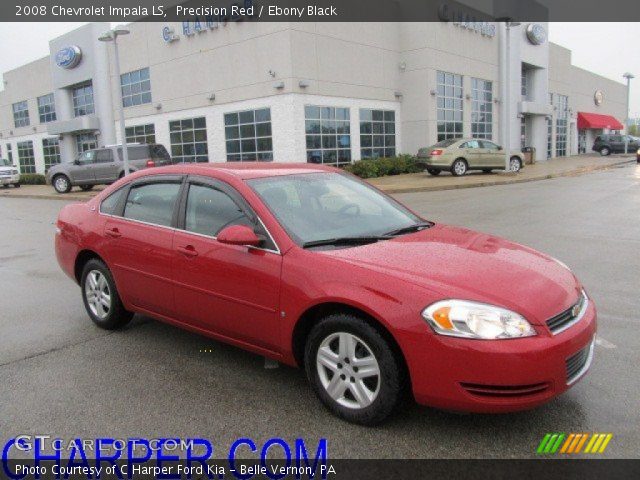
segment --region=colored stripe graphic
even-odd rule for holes
[[[566,435],[563,433],[547,433],[540,443],[537,450],[537,454],[551,454],[556,453]]]
[[[537,454],[553,454],[557,453],[564,454],[576,454],[583,453],[600,454],[604,453],[613,436],[613,433],[595,433],[591,434],[585,433],[546,433],[537,449]]]

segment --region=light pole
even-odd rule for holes
[[[629,121],[630,99],[630,82],[635,76],[629,72],[623,73],[623,78],[625,78],[627,82],[627,106],[626,113],[625,128],[627,135],[625,138],[625,154],[629,153],[628,152],[628,143]]]
[[[510,71],[510,31],[511,27],[519,26],[521,22],[511,22],[509,18],[502,19],[505,26],[505,32],[503,64],[503,99],[504,103],[502,111],[503,117],[504,152],[505,156],[505,172],[510,172],[511,134],[510,124],[511,120],[511,104]]]
[[[117,37],[121,35],[126,35],[131,32],[125,27],[121,25],[102,34],[98,39],[99,41],[108,42],[113,42],[114,50],[115,75],[117,80],[116,97],[119,114],[119,125],[122,148],[122,152],[125,176],[130,173],[129,166],[128,151],[126,143],[125,125],[124,110],[122,96],[121,79],[118,48]]]

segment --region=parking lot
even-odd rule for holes
[[[458,415],[409,404],[379,428],[365,428],[344,423],[325,411],[308,388],[303,372],[286,367],[263,369],[263,358],[146,318],[137,317],[126,330],[110,333],[95,328],[85,313],[78,287],[59,270],[53,251],[54,221],[63,201],[0,197],[0,297],[3,303],[0,318],[0,429],[6,439],[18,434],[48,434],[68,439],[78,437],[209,437],[222,458],[237,437],[249,437],[258,443],[277,436],[290,441],[300,437],[310,444],[327,437],[330,458],[494,458],[533,457],[538,443],[547,432],[610,432],[614,435],[605,457],[638,457],[640,442],[639,300],[640,273],[640,166],[629,164],[586,175],[512,185],[396,195],[425,218],[493,233],[544,251],[566,262],[583,282],[599,309],[599,339],[591,372],[565,395],[533,411],[504,415]]]

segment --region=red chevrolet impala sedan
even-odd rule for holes
[[[596,308],[573,273],[559,261],[529,248],[487,234],[429,222],[371,186],[337,169],[315,165],[263,164],[190,164],[144,170],[118,181],[88,202],[64,206],[57,221],[56,254],[62,269],[79,284],[88,315],[100,328],[115,329],[124,326],[135,313],[144,314],[288,364],[304,367],[311,384],[321,401],[333,412],[346,420],[364,424],[379,422],[392,412],[406,390],[420,403],[450,410],[481,412],[504,412],[532,408],[562,393],[584,375],[592,361],[596,328]]]

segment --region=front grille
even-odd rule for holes
[[[531,396],[544,392],[549,388],[549,383],[545,382],[526,385],[492,385],[465,383],[461,383],[461,386],[468,392],[473,395],[485,397],[504,398]]]
[[[591,361],[593,353],[594,342],[592,342],[583,349],[566,359],[566,370],[567,384],[571,384],[577,380],[587,369]]]
[[[578,321],[579,321],[584,313],[587,301],[586,295],[582,292],[578,301],[566,310],[546,321],[546,323],[551,332],[555,334],[562,332]]]

